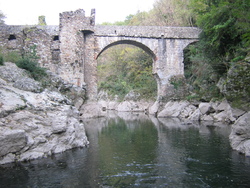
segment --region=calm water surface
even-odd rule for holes
[[[160,119],[150,118],[144,115],[119,114],[119,116],[114,116],[107,118],[101,118],[84,121],[90,142],[89,148],[76,149],[59,154],[46,159],[35,160],[30,162],[8,165],[0,168],[0,187],[56,187],[108,187],[188,187],[192,188],[199,187],[241,187],[250,187],[250,159],[238,154],[231,150],[228,139],[230,132],[230,126],[209,124],[204,125],[185,123],[177,119]]]

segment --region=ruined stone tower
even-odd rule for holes
[[[91,63],[95,60],[94,55],[94,36],[95,14],[95,10],[92,8],[90,17],[86,17],[84,10],[79,9],[73,12],[65,12],[60,14],[60,24],[59,28],[60,34],[59,36],[60,40],[60,53],[61,65],[58,71],[59,75],[64,79],[80,87],[87,86],[88,93],[93,93],[92,91],[88,91],[92,88],[90,86],[92,82],[96,82],[96,80],[91,80],[91,75],[89,75],[89,72],[93,72]],[[95,94],[98,91],[94,91]]]

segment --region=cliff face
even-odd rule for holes
[[[30,78],[24,70],[17,68],[15,64],[9,63],[5,63],[5,66],[0,66],[0,164],[2,164],[17,161],[23,161],[47,156],[67,150],[76,147],[82,147],[88,144],[88,141],[85,132],[84,125],[79,120],[79,112],[73,105],[72,101],[58,92],[45,89],[43,92],[40,83]]]

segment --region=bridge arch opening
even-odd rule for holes
[[[97,70],[98,92],[103,91],[107,92],[110,96],[118,96],[119,99],[123,99],[125,95],[132,92],[140,99],[149,98],[154,100],[157,96],[157,84],[155,79],[152,73],[153,60],[152,55],[136,45],[134,45],[123,43],[116,43],[109,46],[99,54],[97,61]]]
[[[124,44],[131,45],[135,46],[142,49],[143,50],[152,57],[153,61],[155,61],[157,59],[155,54],[150,48],[143,44],[139,42],[132,40],[120,40],[116,41],[106,46],[102,49],[101,50],[97,56],[96,59],[98,59],[98,58],[103,52],[111,47],[118,45]]]

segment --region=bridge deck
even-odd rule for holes
[[[121,36],[132,37],[153,38],[169,38],[190,39],[195,39],[199,38],[199,35],[201,31],[199,28],[195,27],[171,27],[151,26],[106,26],[98,25],[93,28],[96,36]]]

